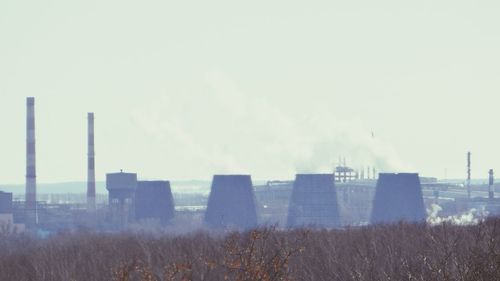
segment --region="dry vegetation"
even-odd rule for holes
[[[223,236],[201,233],[179,236],[144,234],[63,234],[44,240],[15,236],[5,236],[0,238],[0,280],[115,280],[119,281],[132,280],[293,280],[408,280],[500,280],[500,219],[493,219],[473,226],[454,226],[446,224],[431,227],[419,224],[401,224],[389,226],[372,226],[362,228],[330,231],[312,230],[279,231],[271,228],[257,230],[241,234],[233,233]]]

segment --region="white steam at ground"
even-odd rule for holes
[[[465,212],[452,216],[440,217],[439,213],[443,210],[442,207],[436,204],[432,204],[427,211],[428,215],[427,222],[432,225],[436,225],[444,223],[450,223],[456,225],[470,225],[477,224],[487,218],[488,214],[484,207],[476,209],[477,208],[472,208]]]
[[[146,105],[140,105],[131,115],[140,133],[148,138],[151,149],[165,161],[170,174],[177,178],[196,177],[209,173],[249,173],[261,178],[289,178],[296,172],[331,172],[340,156],[347,158],[348,165],[361,169],[367,166],[375,166],[379,171],[407,170],[411,167],[404,165],[393,148],[382,140],[372,136],[372,132],[359,121],[343,120],[335,117],[327,107],[308,108],[299,116],[288,113],[276,104],[271,104],[268,100],[240,91],[233,81],[220,70],[213,70],[206,74],[206,87],[200,87],[200,93],[196,96],[179,93],[174,95],[166,94],[163,98]]]

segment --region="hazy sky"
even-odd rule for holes
[[[473,151],[473,177],[486,177],[488,168],[500,169],[500,132],[498,127],[500,98],[500,2],[496,0],[350,1],[235,1],[167,1],[51,0],[43,1],[1,0],[0,6],[0,183],[24,183],[25,165],[25,97],[36,96],[38,178],[41,183],[86,179],[86,113],[93,110],[96,115],[96,165],[98,180],[104,179],[105,173],[121,169],[138,172],[142,178],[189,179],[209,179],[213,173],[250,173],[255,179],[290,178],[298,171],[328,172],[341,154],[354,166],[374,165],[385,171],[416,171],[428,176],[444,177],[446,168],[449,177],[465,177],[465,152]]]

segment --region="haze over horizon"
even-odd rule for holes
[[[25,97],[36,96],[37,175],[39,182],[85,181],[86,175],[86,112],[96,112],[96,173],[98,182],[104,180],[105,173],[121,170],[136,172],[143,178],[186,179],[210,179],[214,173],[247,173],[258,179],[291,179],[296,172],[330,172],[342,155],[352,167],[375,166],[382,171],[409,171],[444,178],[465,178],[465,154],[472,151],[473,178],[485,178],[490,167],[500,172],[500,134],[496,128],[496,112],[499,104],[500,40],[498,36],[500,1],[431,1],[407,2],[392,0],[374,1],[309,1],[306,6],[294,1],[253,1],[249,3],[228,0],[167,2],[163,1],[22,1],[6,0],[0,2],[0,124],[3,133],[0,148],[0,183],[23,183],[25,172]]]

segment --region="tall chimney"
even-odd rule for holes
[[[467,155],[467,189],[468,199],[472,198],[471,197],[471,152],[468,152]]]
[[[489,172],[489,185],[488,189],[489,199],[494,199],[494,173],[493,169],[490,169]]]
[[[26,177],[25,204],[25,208],[27,212],[28,218],[27,218],[29,223],[36,223],[36,211],[37,207],[36,196],[36,156],[35,133],[35,97],[27,97],[27,128],[26,135],[27,133],[26,160]]]
[[[94,113],[88,113],[88,167],[87,190],[87,207],[89,211],[94,211],[96,207],[95,196],[96,198],[95,183],[95,159],[94,136]]]

